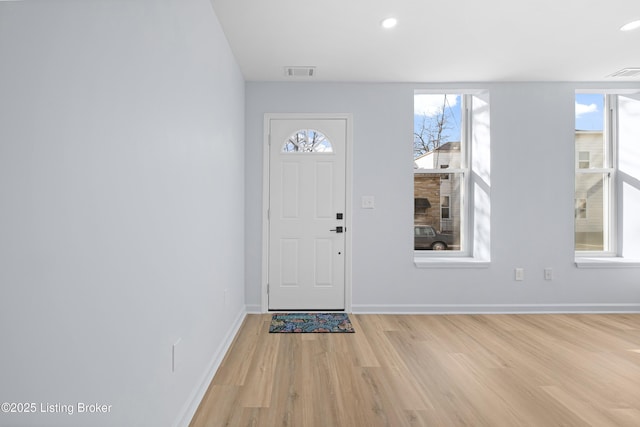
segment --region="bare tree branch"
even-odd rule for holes
[[[423,114],[420,129],[414,133],[414,158],[416,158],[433,151],[448,142],[448,138],[447,131],[452,128],[449,124],[446,112],[447,100],[446,94],[443,99],[443,106],[435,116],[427,116],[427,114]]]

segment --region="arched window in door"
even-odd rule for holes
[[[310,153],[332,153],[333,149],[331,143],[324,134],[314,129],[300,129],[294,133],[284,142],[282,152],[291,153],[297,152]]]

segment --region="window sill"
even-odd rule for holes
[[[640,259],[631,259],[619,257],[576,257],[575,263],[578,268],[640,268]]]
[[[488,268],[490,265],[490,261],[469,257],[435,257],[431,258],[421,257],[414,257],[414,265],[418,268]]]

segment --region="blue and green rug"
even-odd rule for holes
[[[351,333],[355,332],[348,316],[346,313],[281,313],[273,315],[269,331],[271,333],[330,333],[334,332],[343,333]]]

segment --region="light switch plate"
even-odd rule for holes
[[[182,358],[178,355],[181,353],[181,346],[179,345],[181,342],[181,338],[177,338],[179,339],[172,345],[172,372],[174,373],[178,370],[179,366],[180,358]]]
[[[375,207],[375,197],[373,196],[362,196],[362,198],[361,205],[363,209],[374,209]]]

